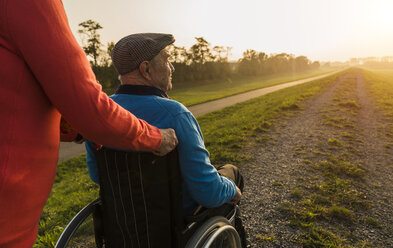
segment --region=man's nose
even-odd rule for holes
[[[171,72],[172,74],[175,70],[174,66],[173,66],[171,62],[170,65]]]

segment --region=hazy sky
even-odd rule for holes
[[[92,19],[100,23],[103,27],[100,33],[103,42],[116,41],[128,34],[142,32],[153,32],[172,33],[176,39],[175,45],[188,47],[195,43],[194,37],[202,36],[213,45],[228,46],[232,47],[232,58],[240,58],[244,50],[251,49],[268,53],[278,53],[283,52],[306,56],[313,60],[329,61],[345,61],[352,57],[385,56],[393,56],[393,0],[252,0],[74,0],[63,0],[72,30],[80,41],[77,32],[79,23],[88,19]]]

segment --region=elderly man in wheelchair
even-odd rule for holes
[[[151,153],[145,152],[122,151],[106,147],[101,147],[92,141],[86,141],[87,161],[90,176],[93,181],[100,184],[100,198],[81,211],[94,212],[95,238],[97,247],[246,247],[246,235],[239,214],[238,203],[242,197],[243,179],[237,168],[232,165],[224,165],[216,168],[210,163],[209,154],[205,147],[202,134],[197,121],[187,108],[167,96],[167,92],[172,88],[171,78],[174,68],[170,62],[167,47],[175,41],[171,34],[141,33],[124,37],[116,44],[112,52],[112,61],[119,74],[121,84],[115,94],[111,96],[114,101],[140,118],[159,128],[174,128],[179,141],[177,149],[165,157],[159,157]],[[64,247],[73,231],[74,225],[78,226],[82,220],[76,216],[63,233],[56,247]]]

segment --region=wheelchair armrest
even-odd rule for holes
[[[235,226],[235,217],[239,211],[239,209],[238,205],[235,205],[233,209],[226,215],[226,217],[232,226]]]
[[[101,203],[101,199],[97,199],[87,205],[81,210],[76,214],[66,227],[59,238],[55,246],[55,248],[62,248],[66,247],[71,238],[74,233],[86,218],[92,213],[93,213],[95,206],[100,204]]]

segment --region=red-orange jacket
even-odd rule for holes
[[[158,129],[149,125],[118,106],[101,91],[84,53],[71,33],[66,15],[61,0],[0,0],[0,248],[17,247],[32,247],[36,237],[39,218],[54,181],[58,157],[60,116],[62,116],[86,138],[107,146],[127,149],[152,151],[159,148],[161,141],[161,135]]]

